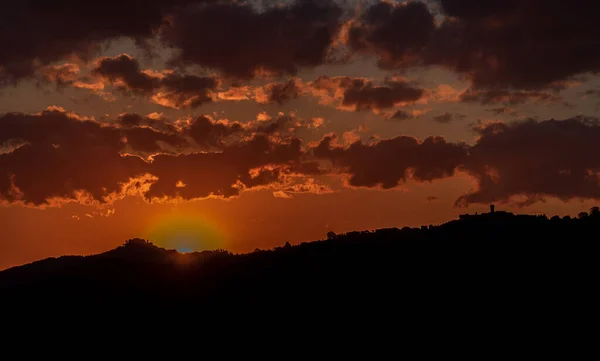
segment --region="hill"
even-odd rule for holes
[[[598,234],[600,230],[600,212],[594,211],[577,219],[513,214],[501,212],[465,216],[442,225],[417,228],[396,228],[328,235],[328,239],[235,255],[223,250],[186,254],[160,248],[144,240],[134,239],[111,251],[87,257],[72,256],[44,260],[0,272],[0,292],[3,304],[18,309],[34,303],[33,310],[39,314],[62,312],[63,316],[74,310],[118,310],[133,314],[152,309],[153,316],[172,317],[174,312],[185,312],[190,318],[259,316],[264,320],[300,318],[300,314],[318,318],[380,321],[401,319],[405,322],[417,322],[423,327],[429,322],[447,320],[451,323],[481,320],[492,323],[513,321],[517,315],[540,325],[565,321],[558,311],[569,308],[569,317],[584,317],[594,297]]]

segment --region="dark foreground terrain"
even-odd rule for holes
[[[492,328],[499,332],[506,327],[524,335],[533,327],[549,332],[592,320],[591,309],[597,309],[598,237],[600,230],[600,212],[594,210],[577,218],[516,215],[500,212],[469,216],[438,226],[357,232],[337,235],[330,233],[328,239],[240,255],[219,251],[184,254],[159,248],[143,240],[135,239],[118,248],[99,255],[84,257],[69,256],[41,261],[0,272],[0,289],[2,309],[7,317],[28,314],[66,316],[98,314],[107,311],[112,314],[141,315],[152,319],[163,318],[207,321],[217,318],[238,319],[252,316],[256,322],[281,322],[292,328],[304,323],[340,325],[336,319],[352,325],[364,322],[392,328],[411,325],[431,331],[431,327],[453,333],[466,327],[474,331]]]

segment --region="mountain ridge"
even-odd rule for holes
[[[327,239],[241,254],[220,250],[181,254],[174,250],[166,250],[140,239],[131,239],[124,245],[97,255],[53,258],[13,268],[0,272],[0,291],[3,303],[19,307],[34,300],[45,300],[35,305],[37,312],[75,309],[84,306],[119,310],[123,304],[138,304],[147,307],[224,310],[244,314],[265,310],[270,313],[287,309],[300,309],[324,316],[329,313],[341,315],[349,308],[365,317],[372,312],[394,313],[399,304],[408,305],[419,312],[465,312],[469,314],[494,310],[522,312],[536,305],[547,312],[559,302],[585,303],[590,300],[597,252],[596,236],[600,231],[600,212],[594,211],[579,218],[561,218],[536,215],[516,215],[504,212],[464,215],[458,219],[436,226],[393,228],[339,234],[329,233]]]

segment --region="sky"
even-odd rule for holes
[[[597,20],[600,4],[594,0],[514,0],[346,1],[312,0],[279,1],[157,0],[54,1],[32,0],[6,3],[0,21],[0,269],[44,258],[68,254],[85,255],[109,250],[136,236],[148,239],[160,246],[185,251],[221,248],[238,253],[325,238],[326,233],[439,224],[465,213],[486,212],[491,204],[509,212],[572,216],[597,204],[600,193],[600,124],[597,118],[600,107],[600,24]]]

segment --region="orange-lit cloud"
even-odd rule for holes
[[[298,193],[326,193],[336,190],[326,180],[339,174],[346,175],[351,187],[394,188],[408,181],[427,182],[453,176],[458,169],[467,172],[476,180],[479,189],[459,199],[458,204],[506,201],[517,196],[535,202],[551,196],[566,200],[574,198],[600,198],[600,166],[594,157],[596,144],[600,141],[600,125],[596,119],[585,118],[510,123],[481,122],[474,129],[479,135],[474,145],[447,142],[443,137],[431,137],[421,140],[408,136],[360,142],[360,133],[367,129],[362,126],[355,131],[345,133],[341,145],[331,134],[305,149],[300,139],[284,133],[301,122],[292,116],[281,114],[275,119],[261,121],[251,125],[203,116],[172,122],[158,114],[150,116],[123,114],[113,121],[105,122],[66,111],[58,106],[45,111],[33,114],[11,113],[0,116],[0,197],[4,203],[19,203],[43,207],[59,206],[71,202],[93,205],[108,204],[129,195],[134,195],[158,202],[204,198],[231,198],[247,190],[269,188],[279,196],[286,197]]]
[[[62,86],[75,83],[79,79],[80,68],[77,64],[71,63],[66,63],[58,65],[47,66],[41,69],[42,73],[48,81],[54,83],[58,86]]]
[[[213,196],[231,197],[246,189],[278,181],[278,165],[292,165],[301,161],[302,150],[298,139],[273,143],[265,136],[249,134],[247,140],[239,139],[236,143],[226,144],[226,137],[243,130],[238,123],[217,122],[205,116],[188,121],[186,126],[179,128],[169,124],[161,124],[165,120],[124,113],[112,124],[98,122],[91,118],[81,117],[57,107],[48,110],[32,115],[17,113],[0,116],[0,144],[20,143],[19,147],[8,148],[0,160],[0,197],[6,202],[19,202],[41,206],[50,206],[72,201],[90,204],[100,204],[113,201],[123,195],[143,192],[146,199],[180,198],[189,199]],[[274,169],[253,177],[250,170],[272,164]],[[95,172],[88,172],[89,167],[93,167]]]
[[[220,83],[216,77],[200,77],[192,75],[184,75],[169,71],[160,73],[141,69],[138,61],[127,54],[122,54],[112,58],[107,57],[96,60],[96,65],[92,70],[92,74],[105,79],[122,91],[149,96],[153,102],[162,106],[175,109],[195,107],[208,102],[212,102],[218,95],[214,93]]]
[[[380,111],[378,110],[414,103],[423,97],[425,93],[424,90],[402,80],[388,79],[381,85],[376,85],[371,81],[365,78],[335,77],[321,76],[309,85],[308,91],[314,96],[319,98],[321,104],[334,105],[339,109],[352,111],[369,110]]]
[[[294,99],[297,98],[303,86],[301,80],[296,78],[284,83],[270,83],[262,87],[256,89],[255,94],[255,98],[256,102],[263,104],[273,103],[282,104]]]

